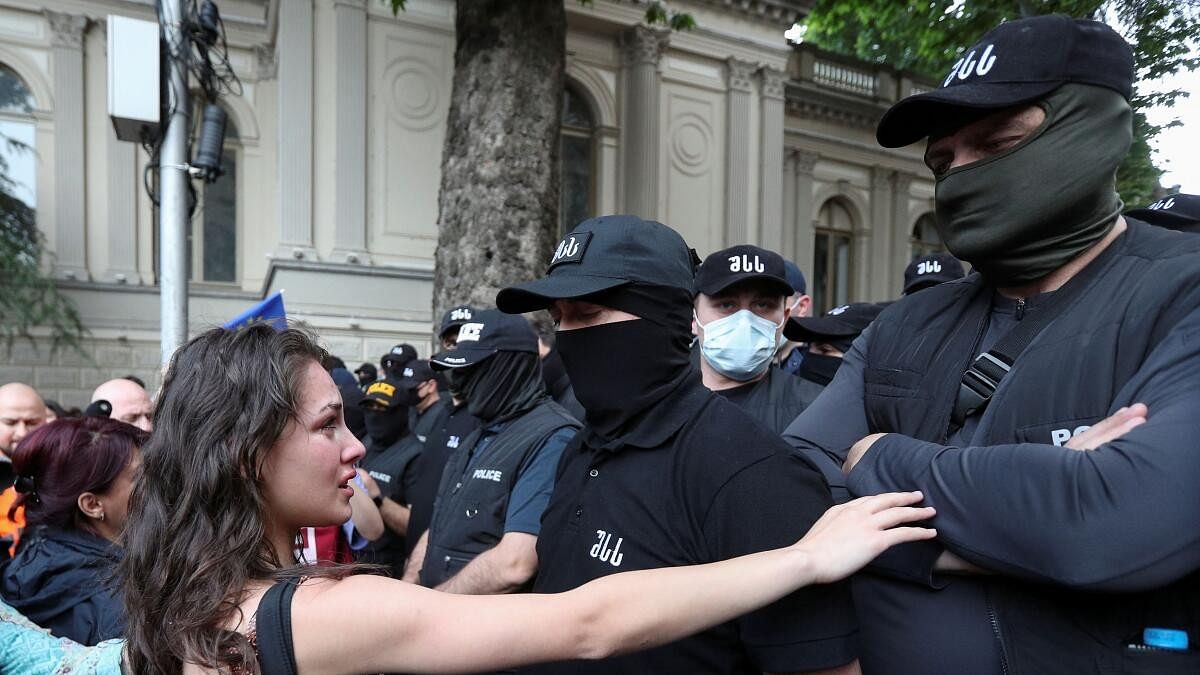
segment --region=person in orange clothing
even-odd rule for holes
[[[20,441],[30,432],[46,422],[47,410],[43,400],[33,388],[22,383],[8,383],[0,387],[0,557],[8,557],[15,549],[16,541],[24,524],[23,510],[18,510],[11,519],[8,513],[16,497],[12,484],[14,480],[10,455]]]

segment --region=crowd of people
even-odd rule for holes
[[[501,289],[492,308],[462,304],[444,312],[428,360],[407,343],[352,371],[304,328],[261,325],[205,331],[176,352],[154,397],[133,377],[104,382],[85,411],[63,411],[22,382],[0,385],[0,672],[116,672],[343,673],[382,672],[955,674],[1200,673],[1200,535],[1196,535],[1200,387],[1200,197],[1178,194],[1123,214],[1114,174],[1130,143],[1133,66],[1129,46],[1103,23],[1050,16],[1003,23],[962,56],[940,88],[900,101],[881,120],[877,139],[892,148],[927,139],[925,158],[937,182],[938,229],[950,251],[914,258],[895,302],[845,304],[813,317],[803,271],[775,251],[741,243],[700,258],[674,229],[628,214],[580,222],[557,246],[544,276]]]

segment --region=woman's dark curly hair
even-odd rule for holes
[[[235,617],[249,581],[305,576],[346,576],[347,568],[293,568],[294,560],[281,561],[268,543],[266,506],[260,469],[270,449],[298,413],[304,372],[310,362],[320,363],[328,355],[309,332],[296,328],[278,331],[260,323],[235,330],[213,329],[192,339],[172,357],[157,404],[152,438],[142,449],[143,464],[131,495],[121,572],[128,623],[127,665],[134,674],[177,674],[187,662],[223,672],[237,666],[245,672],[259,672],[256,655],[243,635],[225,628]]]

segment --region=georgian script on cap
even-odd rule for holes
[[[395,345],[390,351],[391,354],[398,355],[403,355],[405,351],[403,348],[403,345]]]
[[[592,232],[580,232],[567,235],[556,247],[548,268],[551,269],[560,264],[573,263],[581,263],[585,252],[592,236]]]
[[[473,318],[471,309],[467,307],[460,307],[452,310],[449,317],[449,321],[469,320]]]
[[[943,268],[939,260],[927,260],[919,262],[915,273],[919,276],[927,274],[938,273],[942,272]]]
[[[405,377],[414,377],[414,371],[411,369],[413,368],[405,367],[402,374]]]
[[[1149,210],[1170,210],[1176,205],[1175,195],[1161,199],[1146,207]]]
[[[729,265],[729,271],[732,273],[761,273],[765,272],[765,266],[756,253],[753,257],[753,261],[748,253],[728,257]]]
[[[846,312],[850,307],[849,305],[845,305],[829,310],[828,315],[834,316],[842,314]]]
[[[480,341],[481,333],[485,326],[483,323],[466,323],[461,326],[457,341],[459,343],[471,341]],[[448,356],[445,360],[450,363],[451,359]]]
[[[978,47],[972,49],[958,59],[943,82],[942,87],[946,87],[959,81],[963,81],[987,75],[995,65],[997,56],[994,52],[994,44],[988,44],[976,58]]]
[[[366,393],[368,396],[375,393],[378,393],[390,398],[395,392],[395,386],[391,384],[382,381],[378,381],[371,384]]]

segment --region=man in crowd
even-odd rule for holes
[[[790,315],[790,308],[784,303],[796,293],[786,279],[785,262],[779,254],[751,245],[739,245],[710,254],[696,271],[692,332],[698,337],[701,376],[704,386],[737,405],[778,435],[797,417],[805,405],[801,395],[801,383],[796,377],[773,366],[783,329]]]
[[[1194,195],[1182,193],[1175,193],[1164,197],[1144,208],[1131,210],[1125,213],[1127,217],[1138,219],[1154,225],[1185,232],[1200,233],[1200,195]]]
[[[557,345],[586,416],[586,427],[563,455],[554,494],[544,516],[537,557],[541,565],[534,591],[561,592],[616,572],[710,562],[780,546],[799,539],[832,502],[819,472],[792,454],[784,441],[734,405],[704,387],[690,359],[693,306],[693,255],[679,234],[664,225],[630,216],[606,216],[582,222],[558,246],[544,278],[502,290],[496,298],[500,309],[515,313],[549,308],[558,322]],[[548,673],[738,673],[793,672],[854,673],[856,629],[845,584],[808,587],[764,609],[664,647],[598,661],[553,664],[533,671]]]
[[[47,411],[42,399],[33,388],[22,383],[8,383],[0,387],[0,559],[11,554],[11,549],[25,521],[19,511],[13,520],[9,518],[8,512],[17,495],[12,485],[14,480],[10,455],[22,439],[32,431],[46,422]]]
[[[452,409],[451,397],[439,391],[437,379],[428,360],[417,359],[412,361],[403,368],[401,382],[402,386],[410,392],[410,399],[414,402],[411,410],[410,421],[414,434],[424,444],[432,433],[442,428]]]
[[[810,316],[812,309],[812,299],[806,292],[806,280],[802,272],[794,262],[784,259],[786,281],[794,290],[793,294],[786,299],[786,304],[790,311],[790,317],[797,318]],[[776,360],[782,371],[797,375],[804,359],[806,345],[786,339],[780,347]]]
[[[146,390],[135,382],[123,377],[107,381],[98,386],[92,393],[91,402],[107,401],[110,406],[108,417],[134,426],[148,432],[152,431],[153,423],[154,406]]]
[[[904,272],[904,284],[902,294],[909,295],[918,291],[951,281],[955,281],[964,277],[965,272],[960,261],[948,253],[937,252],[917,257],[907,266]]]
[[[886,305],[882,303],[853,303],[833,308],[821,317],[801,317],[791,319],[783,330],[788,339],[807,345],[805,359],[798,374],[800,383],[801,410],[811,404],[833,379],[852,343],[880,313]]]
[[[1123,217],[1113,178],[1131,143],[1133,62],[1131,48],[1108,25],[1059,15],[1001,23],[961,56],[938,89],[902,100],[885,114],[876,133],[881,145],[896,148],[929,137],[924,158],[934,174],[938,231],[950,252],[980,273],[907,296],[886,309],[852,346],[832,383],[788,431],[800,447],[844,459],[853,495],[920,489],[937,509],[937,541],[896,547],[855,580],[865,672],[897,675],[1109,672],[1178,673],[1198,670],[1195,641],[1200,635],[1200,529],[1196,529],[1200,415],[1200,239]]]
[[[409,410],[413,402],[413,388],[399,379],[386,376],[369,387],[361,403],[367,432],[365,442],[366,452],[359,464],[378,486],[379,494],[374,500],[386,527],[386,532],[359,553],[359,561],[387,565],[396,579],[403,574],[405,544],[409,512],[406,493],[412,479],[411,465],[422,450],[422,444],[411,431]]]
[[[364,390],[378,379],[378,371],[375,365],[371,363],[363,362],[354,372],[360,387]]]
[[[451,593],[490,594],[525,590],[539,566],[536,550],[542,514],[553,488],[555,471],[563,448],[574,435],[580,424],[547,396],[541,377],[536,336],[526,319],[492,310],[474,312],[472,321],[462,324],[455,348],[431,358],[434,368],[449,369],[452,390],[460,393],[481,426],[464,441],[445,466],[428,532],[414,553],[425,550],[419,574],[420,584]]]
[[[366,437],[366,430],[363,411],[360,405],[363,399],[363,389],[359,386],[358,381],[347,369],[343,360],[335,356],[329,356],[323,364],[337,386],[342,397],[344,421],[355,437],[361,440]]]
[[[380,359],[381,368],[385,376],[400,377],[399,373],[408,362],[418,357],[417,350],[410,344],[402,343],[394,346],[385,354]]]

